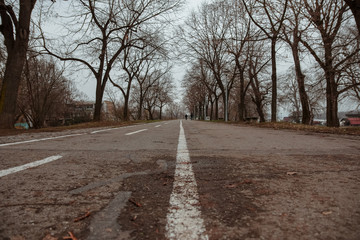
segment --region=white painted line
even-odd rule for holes
[[[84,134],[73,134],[69,135],[65,135],[61,136],[53,137],[38,139],[29,140],[25,141],[17,142],[10,143],[0,144],[0,147],[15,145],[19,145],[20,144],[36,142],[50,140],[62,138],[77,136],[86,135]]]
[[[126,136],[131,135],[145,131],[149,130],[147,129],[142,129],[134,132],[132,132],[125,134]]]
[[[114,130],[123,129],[128,127],[126,126],[122,127],[114,128],[110,128],[101,130],[94,131],[89,134],[94,134],[98,133],[103,132]]]
[[[1,177],[14,173],[25,170],[29,168],[37,167],[38,166],[54,161],[59,159],[63,157],[59,155],[55,155],[57,156],[53,156],[46,158],[45,159],[33,162],[20,166],[0,171],[0,177]]]
[[[162,125],[159,125],[155,126],[155,128],[157,128],[161,126]]]
[[[170,197],[170,204],[167,216],[166,235],[169,240],[182,239],[196,239],[207,240],[208,238],[205,227],[204,221],[201,216],[200,206],[199,205],[196,180],[193,172],[184,132],[182,125],[182,121],[180,121],[180,133],[177,151],[175,175],[174,176],[173,191]]]

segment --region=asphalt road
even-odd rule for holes
[[[78,239],[360,239],[360,138],[334,135],[313,134],[291,131],[280,131],[215,123],[182,120],[163,122],[112,129],[91,129],[58,133],[46,133],[0,138],[0,239],[20,240],[25,239],[60,239],[72,235]]]

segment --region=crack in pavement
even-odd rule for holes
[[[131,192],[120,192],[104,209],[96,214],[93,218],[90,224],[89,231],[90,229],[90,234],[87,238],[87,240],[94,240],[103,239],[112,240],[110,239],[122,240],[129,239],[131,231],[122,231],[120,226],[117,221],[118,216],[120,215],[122,210],[126,205],[131,195]]]
[[[92,219],[89,227],[90,233],[86,240],[90,240],[105,239],[110,240],[114,239],[119,240],[125,240],[130,238],[131,231],[122,231],[120,226],[117,221],[117,218],[120,216],[121,212],[128,202],[132,192],[126,191],[120,191],[115,197],[105,208],[95,214]],[[154,171],[137,172],[129,173],[125,173],[115,178],[108,180],[100,181],[91,183],[87,185],[73,190],[68,193],[73,194],[79,194],[95,188],[103,186],[113,182],[122,181],[127,178],[131,177],[136,176],[166,172],[168,167],[166,160],[157,160],[156,162],[158,165],[158,170]]]

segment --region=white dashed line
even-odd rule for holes
[[[14,173],[25,170],[29,168],[37,167],[38,166],[54,161],[59,159],[63,157],[59,155],[55,155],[57,156],[53,156],[46,158],[45,159],[33,162],[20,166],[0,171],[0,177],[1,177]]]
[[[17,142],[10,143],[0,144],[0,147],[15,145],[19,145],[20,144],[36,142],[50,140],[62,138],[77,136],[86,135],[84,134],[71,134],[73,135],[68,135],[53,137],[38,139],[29,140],[25,141]]]
[[[155,126],[155,128],[157,128],[161,126],[162,125],[159,125]]]
[[[208,238],[205,227],[204,221],[201,217],[201,213],[199,205],[196,180],[193,172],[184,132],[182,125],[182,121],[180,121],[180,132],[177,153],[175,174],[174,176],[173,191],[170,197],[170,204],[167,216],[166,234],[168,239],[198,239],[207,240]]]
[[[94,134],[102,132],[110,131],[115,130],[127,128],[127,126],[123,126],[125,127],[111,128],[109,128],[101,130],[94,131],[89,134]]]
[[[145,131],[149,130],[147,129],[142,129],[134,132],[132,132],[125,134],[126,136],[131,135]]]

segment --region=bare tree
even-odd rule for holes
[[[298,86],[297,88],[299,93],[302,112],[302,124],[310,124],[311,120],[311,111],[309,103],[309,99],[305,87],[305,76],[302,69],[301,65],[300,50],[300,44],[302,32],[307,28],[308,23],[304,23],[304,19],[303,19],[301,14],[303,6],[303,2],[299,0],[289,0],[289,15],[283,30],[283,38],[288,45],[291,49],[292,54],[294,63],[294,67]],[[305,25],[304,29],[301,28]]]
[[[30,57],[26,62],[23,77],[24,75],[24,90],[21,96],[20,95],[18,105],[22,113],[30,124],[35,128],[41,128],[46,126],[46,121],[56,121],[64,119],[64,113],[67,105],[71,99],[71,90],[69,82],[63,75],[64,69],[59,69],[59,68],[54,61],[40,58]]]
[[[217,83],[213,75],[212,71],[208,69],[201,59],[200,58],[200,75],[198,76],[198,80],[200,80],[206,87],[208,91],[206,100],[210,103],[210,120],[216,119],[217,121],[219,118],[219,99],[221,95],[221,92],[219,92],[219,88]],[[192,66],[194,67],[193,72],[197,73],[196,72],[196,68],[197,70],[199,67],[196,65]],[[195,78],[196,74],[192,74],[194,79]]]
[[[319,37],[318,41],[310,41],[313,37],[308,36],[308,38],[301,40],[302,44],[307,48],[321,68],[324,71],[326,83],[326,100],[327,104],[326,108],[327,126],[332,127],[339,127],[338,114],[338,99],[340,94],[345,92],[353,87],[352,85],[339,89],[342,79],[343,81],[342,74],[344,68],[359,51],[359,46],[357,43],[357,35],[354,35],[345,28],[342,32],[340,27],[349,24],[349,15],[346,14],[347,10],[347,7],[343,1],[329,0],[322,1],[316,0],[304,0],[305,6],[309,20],[318,32]]]
[[[176,119],[180,118],[183,114],[183,110],[181,108],[180,104],[176,103],[177,102],[171,102],[166,110],[166,117],[170,119]]]
[[[247,47],[248,42],[251,37],[251,21],[248,17],[247,14],[242,5],[242,2],[236,1],[234,10],[231,15],[230,37],[227,42],[228,44],[228,51],[231,56],[232,54],[235,64],[235,79],[239,81],[239,98],[238,109],[239,121],[244,121],[245,117],[245,99],[247,90],[249,86],[249,80],[247,85],[245,79],[246,70],[249,58],[249,51]]]
[[[250,95],[253,102],[256,106],[256,109],[260,119],[260,122],[266,122],[265,116],[265,112],[264,108],[268,103],[267,96],[270,90],[269,82],[261,76],[261,74],[267,66],[271,59],[267,58],[266,54],[256,42],[252,46],[250,55],[248,73],[251,89]]]
[[[346,80],[346,85],[340,86],[344,89],[348,89],[346,88],[350,87],[349,92],[347,97],[349,97],[359,104],[360,106],[360,68],[359,64],[350,64],[352,65],[350,65],[344,69],[343,76]],[[360,59],[354,59],[354,63],[360,63]]]
[[[221,91],[224,105],[226,105],[226,96],[229,96],[234,83],[235,75],[233,72],[234,68],[228,68],[229,64],[231,60],[227,51],[227,47],[226,40],[229,36],[230,21],[229,17],[231,8],[226,1],[217,2],[215,1],[212,3],[202,5],[199,14],[193,13],[190,18],[186,22],[186,27],[182,29],[183,39],[185,43],[186,51],[195,63],[200,58],[209,70],[211,70],[213,76],[218,86]]]
[[[267,38],[271,40],[271,49],[272,71],[271,80],[272,78],[272,91],[271,114],[271,122],[277,122],[277,76],[276,53],[276,44],[278,40],[279,35],[281,32],[282,26],[286,15],[288,0],[283,1],[281,0],[256,0],[251,2],[243,0],[242,1],[251,19],[257,27],[259,27],[266,36]],[[252,4],[252,8],[248,7]],[[258,12],[261,11],[261,13]],[[266,18],[263,17],[266,16]]]
[[[70,41],[66,43],[65,51],[59,51],[55,52],[53,48],[50,48],[46,41],[46,37],[43,34],[43,46],[47,53],[54,56],[64,61],[73,61],[81,64],[87,68],[93,75],[96,81],[96,99],[94,116],[94,120],[100,120],[101,107],[104,90],[109,79],[112,70],[118,59],[125,50],[129,48],[143,48],[148,36],[157,31],[161,22],[165,18],[159,18],[174,10],[181,4],[182,0],[168,0],[164,1],[150,0],[126,0],[122,1],[114,0],[110,0],[105,2],[92,0],[81,0],[73,3],[73,13],[79,14],[73,14],[65,29],[70,27],[70,32],[66,34],[72,37]],[[69,44],[69,42],[74,42],[74,44]],[[75,23],[74,27],[71,23]]]
[[[163,76],[159,82],[158,87],[159,85],[158,91],[158,95],[156,105],[159,109],[159,118],[161,121],[162,117],[163,110],[165,106],[170,104],[173,100],[174,87],[172,77],[170,74],[167,74]]]
[[[137,119],[142,119],[142,116],[144,101],[149,90],[150,89],[159,83],[160,80],[169,72],[170,68],[163,70],[165,71],[158,69],[152,69],[151,71],[151,65],[147,65],[147,68],[145,72],[141,76],[137,77],[137,84],[136,88],[138,88],[138,95],[136,101],[137,99],[138,105],[138,110]],[[152,63],[158,65],[157,62]]]
[[[123,106],[121,106],[121,98],[120,100],[117,94],[115,88],[109,88],[109,87],[105,90],[107,97],[107,98],[111,104],[112,111],[110,114],[110,118],[111,118],[117,121],[122,120],[123,116]]]
[[[279,101],[289,105],[290,112],[293,119],[296,123],[300,123],[302,114],[301,107],[301,103],[299,95],[299,87],[296,75],[292,68],[288,73],[283,76],[283,80],[280,89],[281,91]],[[309,114],[309,123],[306,124],[310,124],[310,112]]]
[[[213,94],[211,84],[211,82],[206,73],[204,67],[200,60],[200,66],[197,64],[193,65],[186,73],[182,81],[182,85],[185,89],[185,93],[183,101],[186,106],[188,110],[194,114],[199,115],[199,108],[205,105],[205,100],[209,99],[209,94],[211,95]],[[214,93],[218,99],[221,93]],[[216,113],[218,113],[218,106],[216,106]]]
[[[121,68],[126,73],[115,79],[110,78],[110,80],[114,86],[122,92],[124,99],[124,110],[123,119],[128,120],[129,118],[129,101],[131,97],[131,90],[135,88],[133,83],[135,80],[137,84],[135,87],[138,93],[136,101],[139,101],[139,109],[137,119],[141,119],[141,116],[144,98],[148,89],[160,80],[170,69],[167,62],[166,51],[162,48],[163,42],[158,38],[156,46],[150,45],[143,48],[145,49],[129,48],[124,50],[124,57],[121,63]]]
[[[3,36],[7,54],[6,66],[0,94],[0,128],[14,128],[15,117],[17,102],[18,92],[21,80],[22,71],[26,57],[26,54],[28,46],[31,14],[37,0],[20,0],[19,3],[18,14],[15,13],[14,6],[10,4],[6,4],[4,0],[0,0],[0,13],[1,21],[0,30]]]

